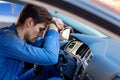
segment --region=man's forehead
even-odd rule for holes
[[[36,24],[39,25],[41,27],[45,27],[46,25],[46,23],[40,23]]]
[[[47,24],[45,23],[41,23],[40,22],[39,27],[43,29],[47,27]]]

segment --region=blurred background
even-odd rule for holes
[[[33,1],[32,0],[30,1],[21,0],[24,2],[30,2],[35,3],[38,2],[38,4],[43,5],[48,8],[48,7],[54,9],[59,12],[69,16],[83,23],[88,25],[88,26],[96,29],[105,34],[106,34],[111,37],[115,39],[120,40],[120,0],[62,0],[58,1],[54,0],[39,0],[31,2]],[[10,0],[12,2],[0,1],[0,27],[2,27],[10,25],[11,23],[15,23],[17,19],[20,12],[24,6],[24,4],[23,2],[20,6],[19,1]],[[14,2],[16,3],[11,3]]]

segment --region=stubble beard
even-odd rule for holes
[[[27,33],[26,32],[24,39],[27,43],[34,43],[36,41],[32,39],[31,39],[29,34]]]

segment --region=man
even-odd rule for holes
[[[35,64],[47,66],[51,65],[56,64],[58,60],[59,50],[59,36],[58,32],[63,29],[64,24],[63,23],[61,19],[56,18],[52,18],[52,17],[45,8],[32,5],[28,4],[30,5],[25,6],[25,7],[20,14],[20,15],[16,24],[14,24],[9,27],[1,28],[0,31],[0,80],[17,80],[15,79],[22,80],[45,80],[50,77],[45,74],[48,72],[47,71],[53,70],[53,73],[59,77],[58,75],[53,68],[54,67],[50,67],[50,69],[47,67],[45,67],[45,69],[43,72],[47,72],[36,76],[34,73],[34,69],[32,69],[24,73],[23,72],[23,67],[24,62],[27,62]],[[40,45],[42,39],[39,39],[36,44],[36,40],[37,38],[42,36],[43,32],[46,29],[48,29],[46,34],[45,35],[44,47],[40,48],[41,43]],[[53,79],[52,77],[51,79]]]

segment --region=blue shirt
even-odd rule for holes
[[[58,59],[59,49],[60,48],[59,43],[59,36],[58,32],[57,32],[54,30],[48,30],[47,32],[45,41],[44,46],[45,47],[41,48],[34,46],[31,45],[26,43],[24,40],[20,39],[20,37],[18,35],[15,24],[11,25],[13,26],[2,28],[0,30],[0,80],[15,80],[16,77],[20,74],[22,70],[24,65],[23,66],[24,61],[36,64],[45,65],[51,65],[57,63]],[[37,42],[39,42],[38,40]]]

